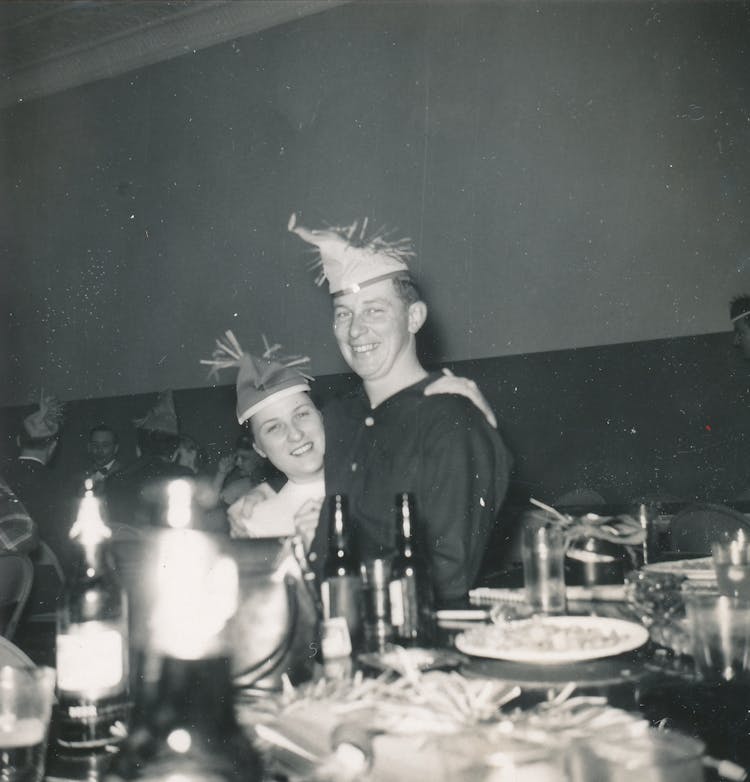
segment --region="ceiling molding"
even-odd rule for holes
[[[94,2],[27,3],[26,8],[36,7],[36,12],[23,15],[20,4],[8,4],[16,7],[16,13],[3,16],[4,25],[0,25],[0,39],[6,52],[0,65],[0,109],[126,72],[260,31],[344,4],[350,0],[187,0],[176,2]]]

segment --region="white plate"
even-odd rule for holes
[[[662,562],[649,564],[642,567],[642,570],[647,573],[654,573],[676,575],[684,576],[691,580],[716,580],[716,575],[711,557],[697,558]]]
[[[646,643],[649,637],[648,631],[641,624],[613,618],[590,616],[568,616],[540,617],[480,627],[464,632],[455,638],[456,648],[469,655],[532,664],[563,664],[618,655],[638,648]]]

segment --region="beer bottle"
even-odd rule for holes
[[[392,562],[389,592],[394,641],[402,645],[433,645],[435,634],[433,590],[424,542],[419,538],[412,497],[407,493],[401,493],[396,500],[396,553]]]
[[[180,479],[168,483],[167,528],[152,531],[151,557],[145,564],[144,578],[151,585],[152,599],[145,652],[132,729],[120,752],[114,758],[105,780],[126,780],[200,782],[253,782],[262,778],[260,757],[236,721],[231,677],[229,623],[237,608],[239,585],[237,567],[216,536],[192,528],[196,511],[190,482]]]
[[[89,478],[70,537],[77,543],[77,563],[56,613],[57,723],[57,742],[64,748],[85,750],[105,746],[124,739],[129,712],[128,629],[127,598],[110,560],[108,541],[112,533],[103,520],[99,501],[93,492],[93,483]]]
[[[362,592],[359,560],[354,551],[347,513],[345,496],[336,494],[330,500],[330,516],[328,550],[321,586],[324,622],[333,618],[342,617],[346,620],[352,648],[357,651],[361,649],[363,628],[362,623]]]

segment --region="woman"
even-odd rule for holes
[[[306,544],[310,542],[325,493],[323,470],[325,439],[322,417],[309,394],[311,377],[299,368],[309,363],[307,357],[277,357],[278,346],[268,347],[260,358],[244,352],[231,331],[226,331],[225,340],[217,340],[218,347],[212,360],[200,362],[214,366],[214,370],[237,366],[239,370],[236,386],[238,423],[249,424],[253,438],[253,448],[262,458],[266,458],[287,477],[287,482],[277,494],[266,484],[262,484],[251,492],[252,501],[245,503],[240,499],[228,510],[233,537],[277,537],[301,534]]]

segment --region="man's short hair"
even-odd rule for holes
[[[119,443],[119,438],[116,432],[110,427],[104,424],[100,424],[90,428],[88,438],[90,442],[94,434],[100,432],[108,433],[112,435],[114,445]]]
[[[398,297],[408,306],[419,301],[423,301],[422,296],[416,283],[410,276],[399,276],[392,279],[394,289]]]
[[[730,303],[730,317],[732,321],[741,320],[750,323],[750,295],[746,294],[742,294],[733,298]]]
[[[164,459],[171,459],[179,444],[179,439],[178,435],[156,430],[137,428],[136,432],[137,444],[142,454],[156,457]]]

